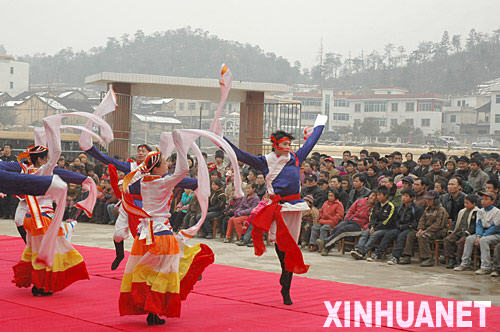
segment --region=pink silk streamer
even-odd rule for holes
[[[231,88],[232,82],[232,74],[228,67],[224,63],[221,67],[221,78],[219,82],[221,89],[221,93],[220,102],[217,110],[216,110],[214,118],[211,124],[210,131],[213,132],[219,136],[222,136],[223,133],[222,128],[220,121],[220,118],[223,107],[228,97],[229,92]]]
[[[80,116],[88,119],[100,127],[101,136],[100,140],[107,143],[113,141],[113,133],[111,128],[106,122],[96,115],[84,112],[74,112],[49,116],[43,119],[44,129],[44,136],[49,152],[49,159],[47,163],[42,166],[36,174],[41,175],[52,175],[54,169],[61,154],[61,145],[60,132],[61,128],[69,128],[87,131],[86,127],[72,126],[61,126],[62,119],[67,117]],[[42,240],[38,257],[35,263],[47,266],[52,266],[55,253],[57,236],[64,215],[64,211],[66,203],[66,190],[60,191],[60,195],[55,199],[57,203],[54,217]],[[82,208],[87,211],[92,211],[97,195],[95,183],[88,179],[81,184],[89,191],[89,197],[84,201],[79,203]],[[38,135],[38,139],[43,139],[42,135]]]
[[[160,149],[165,156],[170,155],[177,148],[177,161],[182,168],[187,167],[187,153],[190,147],[192,149],[198,161],[198,188],[195,190],[202,212],[200,220],[190,228],[180,231],[181,235],[191,238],[199,231],[205,220],[207,212],[210,193],[210,182],[208,168],[199,148],[194,141],[199,137],[204,137],[209,139],[224,150],[227,154],[234,172],[235,197],[243,197],[243,192],[241,188],[241,177],[239,172],[237,158],[231,146],[220,136],[212,132],[194,129],[183,129],[173,131],[181,134],[182,140],[177,146],[173,139],[173,133],[163,132],[160,137]],[[180,147],[184,152],[178,151]],[[176,163],[176,172],[178,167]]]

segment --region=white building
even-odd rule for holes
[[[377,119],[381,132],[386,132],[390,130],[392,126],[406,122],[415,128],[420,128],[425,136],[441,134],[442,114],[442,108],[445,101],[442,96],[434,94],[409,94],[406,89],[398,88],[378,88],[372,90],[373,94],[361,95],[336,95],[333,90],[323,90],[323,110],[325,114],[329,114],[329,129],[333,131],[339,127],[354,126],[358,126],[367,118],[373,118]]]
[[[500,135],[500,85],[493,87],[490,90],[491,105],[490,126],[490,134],[496,136]]]
[[[7,92],[11,96],[15,96],[21,93],[29,90],[29,64],[25,62],[16,61],[13,57],[6,55],[0,55],[0,92]]]
[[[473,136],[489,134],[489,114],[481,111],[482,107],[490,102],[490,96],[465,96],[451,97],[447,105],[443,107],[443,112],[442,131],[443,135],[464,136],[460,138],[467,140],[468,138],[473,139],[465,136]]]
[[[306,92],[294,92],[291,98],[294,100],[301,102],[301,127],[309,126],[313,126],[317,115],[322,114],[322,93]]]

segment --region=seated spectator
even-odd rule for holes
[[[323,205],[320,210],[319,216],[319,220],[318,224],[312,226],[311,230],[310,245],[311,246],[310,251],[314,251],[318,250],[316,239],[317,241],[319,237],[319,239],[324,241],[328,235],[331,230],[343,219],[344,213],[344,209],[342,204],[337,198],[338,192],[334,190],[328,190],[328,199]],[[321,251],[324,248],[320,248]]]
[[[393,203],[389,201],[389,189],[384,186],[380,186],[377,190],[377,202],[374,206],[369,219],[369,227],[368,232],[364,231],[357,245],[353,251],[351,251],[351,256],[356,259],[361,259],[365,258],[366,254],[373,249],[376,244],[382,239],[386,232],[396,227],[394,217],[395,207]],[[371,260],[376,258],[375,253],[372,254]]]
[[[443,169],[442,163],[440,159],[433,159],[431,163],[432,170],[424,176],[429,180],[430,183],[434,183],[439,180],[447,181],[446,180],[447,174]]]
[[[396,185],[392,177],[383,177],[380,182],[380,186],[381,184],[389,189],[389,196],[388,200],[393,203],[396,209],[402,204],[401,196],[401,192],[398,190]]]
[[[318,179],[319,175],[318,172],[312,170],[311,162],[308,160],[307,160],[303,162],[301,166],[302,170],[300,177],[302,186],[303,185],[305,185],[305,180],[308,176],[313,175]]]
[[[337,190],[339,195],[338,199],[340,200],[344,207],[344,210],[347,210],[348,200],[349,200],[349,196],[348,192],[345,191],[342,186],[342,180],[341,176],[337,175],[331,178],[329,184],[329,189],[333,189]]]
[[[357,174],[355,175],[354,175],[352,183],[353,187],[349,194],[349,202],[348,207],[350,207],[357,199],[365,197],[369,195],[370,191],[366,186],[366,176],[361,174]]]
[[[448,260],[447,268],[453,268],[460,264],[457,262],[462,258],[465,241],[467,236],[475,234],[478,207],[479,199],[476,195],[470,194],[465,197],[464,202],[464,208],[459,211],[456,222],[454,227],[444,239],[443,243],[444,247],[444,255]]]
[[[256,178],[256,182],[257,186],[256,189],[256,193],[260,200],[261,199],[262,199],[265,194],[267,190],[266,184],[265,182],[265,178],[262,172],[258,171]]]
[[[94,209],[93,217],[92,219],[94,223],[101,224],[108,224],[110,220],[109,215],[107,211],[107,205],[113,203],[112,200],[114,193],[111,187],[110,180],[101,180],[100,184],[97,188],[98,192],[96,203]]]
[[[419,221],[417,232],[410,232],[407,236],[405,247],[403,252],[403,256],[400,260],[400,264],[410,264],[414,246],[416,241],[418,241],[419,256],[422,261],[420,265],[422,267],[429,267],[434,265],[432,258],[431,244],[437,239],[443,238],[447,231],[448,218],[448,214],[445,209],[441,205],[439,201],[439,194],[433,190],[429,190],[424,196],[427,205]]]
[[[473,158],[470,163],[470,173],[468,177],[468,181],[471,185],[474,193],[477,193],[485,190],[486,183],[490,178],[488,174],[481,169],[482,161],[478,158]]]
[[[326,171],[327,173],[328,171],[328,179],[325,179],[328,181],[331,177],[339,174],[339,172],[336,168],[335,165],[335,161],[333,157],[328,157],[325,159]]]
[[[201,231],[202,236],[206,238],[213,238],[212,225],[214,219],[218,219],[219,233],[223,234],[222,226],[223,224],[221,218],[224,212],[226,200],[223,183],[220,179],[211,181],[211,194],[209,200],[209,202],[206,219],[202,226]],[[197,219],[201,218],[200,214]]]
[[[323,256],[327,256],[330,250],[332,250],[336,242],[345,237],[362,235],[360,234],[367,229],[369,225],[369,217],[373,207],[377,200],[377,195],[375,191],[372,191],[367,197],[358,199],[349,209],[342,222],[333,228],[329,235],[320,246],[324,246],[322,253]]]
[[[321,171],[319,175],[319,180],[318,182],[322,180],[326,181],[328,184],[330,177],[330,176],[328,172],[326,171]]]
[[[374,165],[370,166],[369,166],[367,170],[367,188],[368,188],[372,190],[376,189],[378,186],[378,178],[380,175],[379,171],[377,166],[372,166]]]
[[[246,187],[246,196],[238,200],[234,209],[234,216],[229,219],[226,234],[224,241],[226,243],[231,242],[232,234],[232,230],[234,226],[235,229],[239,239],[244,232],[243,231],[245,221],[248,219],[252,211],[258,204],[260,200],[256,193],[257,185],[253,183]]]
[[[491,260],[490,245],[500,243],[500,210],[492,205],[496,199],[496,195],[491,192],[480,192],[482,207],[477,213],[476,231],[475,234],[467,236],[462,257],[461,264],[453,269],[456,271],[472,270],[472,254],[475,246],[479,246],[481,254],[481,267],[474,272],[479,275],[489,274],[491,271]]]
[[[416,233],[418,223],[423,211],[420,207],[415,204],[414,201],[416,194],[412,189],[404,189],[402,192],[402,205],[397,210],[395,218],[396,218],[396,228],[386,233],[379,247],[376,252],[377,256],[381,258],[388,246],[396,239],[396,244],[393,250],[391,259],[387,263],[390,265],[399,264],[402,253],[405,246],[407,237],[410,232]]]
[[[456,162],[454,159],[451,158],[447,160],[444,165],[446,170],[446,177],[448,180],[452,178],[455,175],[456,167],[457,169]]]
[[[424,198],[423,198],[425,194],[429,189],[429,183],[427,179],[422,177],[414,180],[412,187],[412,188],[415,192],[416,196],[415,197],[415,204],[419,206],[420,208],[425,209],[426,205],[426,202]]]
[[[190,203],[194,195],[193,190],[189,189],[184,189],[183,194],[182,192],[181,198],[177,205],[176,204],[175,210],[170,219],[170,223],[175,232],[179,230],[182,225],[185,216]]]
[[[314,205],[314,199],[312,195],[307,195],[304,199],[309,206],[309,210],[303,212],[302,217],[300,237],[301,246],[302,248],[306,247],[309,241],[311,233],[311,229],[313,225],[317,224],[319,220],[319,211]]]
[[[196,224],[198,222],[200,214],[201,214],[201,208],[199,204],[199,202],[196,196],[196,193],[193,193],[193,197],[190,202],[183,220],[182,228],[185,229],[189,228]]]
[[[452,222],[452,228],[454,227],[456,222],[459,211],[464,208],[464,200],[466,196],[462,191],[462,181],[456,177],[452,177],[448,182],[447,188],[448,192],[440,197],[441,203],[448,213],[449,217]]]
[[[500,208],[500,201],[499,188],[499,184],[497,180],[488,180],[486,184],[486,191],[492,192],[496,194],[497,198],[494,203],[494,206],[498,208]]]
[[[313,175],[308,175],[305,179],[305,184],[301,191],[301,196],[302,198],[308,195],[312,195],[314,198],[314,202],[315,200],[314,206],[318,208],[318,209],[322,207],[321,202],[322,204],[322,198],[323,194],[317,185],[317,178]]]

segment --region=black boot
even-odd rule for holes
[[[275,243],[275,249],[279,259],[282,270],[282,273],[280,279],[280,284],[282,287],[281,292],[283,299],[283,303],[286,305],[292,305],[293,303],[290,296],[290,292],[291,282],[293,274],[292,272],[286,270],[285,263],[285,254],[283,251],[279,250],[278,246]]]
[[[124,258],[124,243],[123,241],[119,242],[114,241],[115,249],[116,253],[116,257],[111,266],[111,270],[116,270],[121,262]]]
[[[26,245],[26,231],[24,227],[25,226],[18,226],[17,229],[20,235],[25,243]]]
[[[165,320],[160,318],[158,315],[151,313],[149,313],[147,317],[147,324],[150,326],[157,325],[161,325],[165,324]]]

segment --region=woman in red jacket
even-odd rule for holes
[[[334,189],[330,189],[328,192],[328,199],[323,205],[320,210],[319,223],[313,226],[311,230],[311,234],[310,243],[311,246],[310,251],[315,251],[318,249],[317,244],[317,240],[325,240],[331,230],[343,219],[344,213],[344,208],[341,202],[337,199],[338,191]]]

